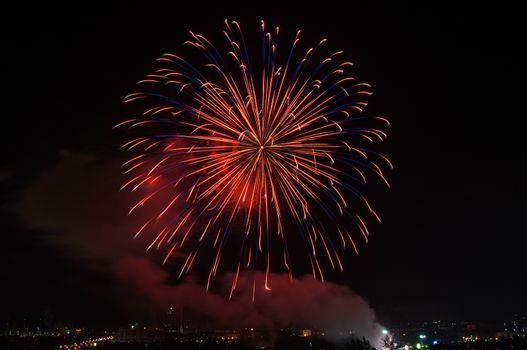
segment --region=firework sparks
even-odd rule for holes
[[[122,167],[130,179],[122,188],[144,194],[131,209],[131,213],[156,201],[155,212],[137,231],[136,236],[148,234],[153,238],[148,247],[165,251],[164,263],[177,253],[184,254],[179,276],[190,270],[204,245],[214,250],[206,288],[218,270],[226,247],[236,247],[237,260],[230,295],[234,294],[240,270],[262,267],[266,271],[264,288],[270,290],[269,273],[274,242],[280,242],[282,266],[291,274],[292,265],[288,243],[294,234],[304,242],[314,278],[324,279],[323,266],[330,265],[332,269],[343,269],[341,254],[346,248],[358,254],[356,236],[367,241],[369,233],[364,213],[381,220],[359,189],[372,174],[388,184],[382,170],[392,165],[386,157],[367,148],[368,144],[387,139],[383,128],[390,124],[385,118],[360,116],[370,93],[370,84],[356,81],[349,73],[353,63],[344,60],[342,51],[326,52],[326,38],[307,50],[299,48],[300,34],[299,30],[285,52],[278,51],[279,27],[268,32],[262,20],[261,58],[252,61],[239,23],[226,21],[224,33],[228,47],[224,55],[203,35],[190,32],[190,39],[183,44],[193,51],[192,59],[168,53],[158,59],[159,69],[138,82],[140,90],[125,97],[124,103],[139,103],[145,109],[140,117],[126,120],[115,126],[141,130],[138,136],[122,146],[133,155]]]

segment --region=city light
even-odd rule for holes
[[[388,330],[387,329],[383,329],[382,332],[383,335],[387,335],[388,334]]]

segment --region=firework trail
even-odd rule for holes
[[[144,111],[140,117],[126,120],[116,126],[127,127],[140,134],[122,146],[133,156],[122,167],[131,179],[121,188],[144,193],[129,214],[155,201],[153,215],[137,231],[136,236],[147,234],[153,237],[148,249],[155,248],[165,252],[164,263],[172,256],[184,256],[179,276],[191,270],[199,251],[209,247],[211,263],[206,288],[217,272],[227,246],[230,254],[235,246],[237,259],[230,295],[235,291],[240,269],[265,269],[265,289],[270,290],[268,277],[271,266],[271,249],[278,241],[281,252],[280,264],[292,275],[292,266],[289,243],[294,234],[304,243],[314,278],[324,279],[323,266],[343,270],[341,253],[346,248],[358,254],[356,236],[367,242],[369,233],[363,213],[379,221],[379,217],[359,189],[372,174],[388,184],[382,170],[392,165],[386,157],[367,148],[369,144],[387,138],[383,130],[389,123],[385,118],[359,116],[367,104],[366,99],[371,93],[369,84],[356,81],[349,73],[352,63],[342,59],[343,51],[328,52],[324,49],[326,38],[307,50],[299,48],[299,30],[286,51],[281,52],[278,45],[279,27],[268,32],[262,20],[261,57],[251,62],[247,43],[237,22],[226,20],[224,34],[229,48],[224,55],[204,36],[190,32],[190,39],[183,44],[191,48],[191,54],[188,58],[168,53],[157,60],[160,68],[137,83],[141,89],[125,97],[124,103],[140,104]]]

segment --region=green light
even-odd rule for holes
[[[421,344],[419,343],[417,343],[416,346],[417,349],[421,349]]]

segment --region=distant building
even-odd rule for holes
[[[507,337],[527,337],[527,317],[523,316],[515,315],[510,321],[504,323],[504,331]]]
[[[311,329],[302,329],[301,332],[302,337],[310,337],[312,336],[312,332]]]
[[[10,337],[6,337],[6,349],[11,350],[24,350],[37,349],[39,344],[39,338],[37,337],[23,337],[14,336]]]
[[[232,344],[238,342],[242,334],[242,331],[238,329],[218,329],[209,334],[210,337],[214,339],[220,340],[224,343],[228,344]]]
[[[137,323],[129,327],[123,327],[119,328],[117,333],[114,338],[115,342],[147,342],[151,341],[151,338],[146,330],[146,327],[140,327]]]

